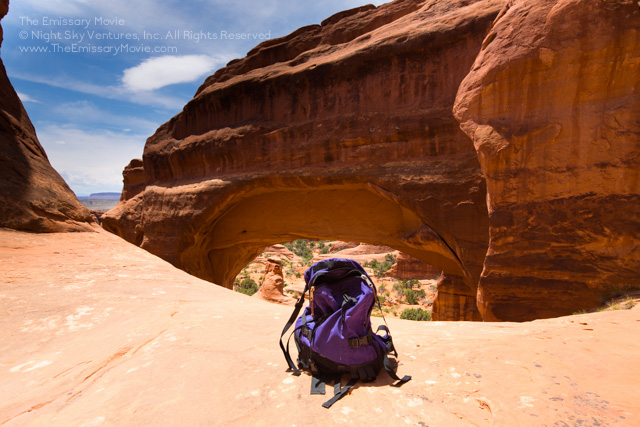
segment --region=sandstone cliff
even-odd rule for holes
[[[395,278],[407,280],[414,279],[431,279],[436,278],[441,275],[441,271],[428,264],[426,264],[415,258],[409,256],[403,253],[399,253],[396,258],[396,262],[389,271],[389,275]]]
[[[505,7],[491,30],[471,71],[460,87],[454,111],[466,133],[473,139],[487,184],[491,240],[479,288],[479,306],[485,320],[505,319],[522,320],[566,314],[597,305],[611,295],[640,285],[640,91],[640,11],[637,1],[625,0],[580,1],[568,0],[514,0]]]
[[[90,224],[96,222],[89,210],[80,204],[75,195],[61,177],[51,166],[44,150],[38,141],[35,130],[18,96],[10,82],[3,64],[0,58],[0,227],[4,227],[41,232],[77,231],[91,229]],[[0,20],[8,13],[9,0],[0,0]],[[2,33],[0,28],[0,45],[2,40]]]
[[[127,200],[132,198],[143,191],[146,186],[146,181],[144,173],[143,163],[142,159],[132,159],[128,165],[123,169],[123,190],[121,196],[121,200]]]
[[[103,217],[103,226],[197,276],[230,288],[235,275],[267,245],[302,238],[338,239],[390,246],[447,272],[458,284],[451,290],[467,309],[449,309],[446,319],[480,319],[475,307],[477,284],[488,245],[488,222],[485,184],[473,145],[460,129],[451,111],[458,86],[469,70],[503,1],[489,0],[422,1],[400,0],[376,8],[369,6],[337,14],[318,25],[303,28],[283,38],[267,41],[208,78],[182,112],[165,124],[147,141],[143,157],[146,188],[136,195],[127,193],[123,203]],[[449,292],[444,284],[440,294]]]

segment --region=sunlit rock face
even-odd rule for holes
[[[44,150],[37,138],[35,130],[17,94],[8,78],[3,64],[0,59],[0,227],[40,232],[87,231],[92,229],[90,223],[97,223],[88,209],[81,205],[72,191],[51,165]],[[0,0],[0,20],[8,13],[9,0]],[[0,45],[2,41],[2,30],[0,26]]]
[[[637,1],[625,0],[578,1],[574,0],[514,0],[504,8],[485,41],[472,70],[461,85],[454,112],[466,133],[473,139],[487,184],[490,227],[490,244],[478,290],[480,312],[485,320],[524,320],[562,315],[596,306],[611,295],[640,285],[640,8]]]
[[[142,159],[132,159],[128,165],[123,169],[123,190],[121,196],[121,200],[128,200],[144,190],[146,186],[146,179],[144,173],[143,163]]]
[[[455,97],[504,1],[425,1],[405,0],[376,7],[368,6],[337,14],[318,25],[304,27],[286,37],[268,41],[256,47],[243,59],[234,61],[208,78],[182,112],[161,127],[147,142],[143,156],[145,188],[128,193],[123,202],[102,218],[105,227],[190,273],[229,288],[236,274],[268,245],[300,238],[335,239],[390,246],[425,262],[455,278],[455,296],[463,305],[447,308],[447,319],[480,319],[476,306],[477,286],[488,244],[488,221],[485,183],[473,144],[461,130],[452,113]]]

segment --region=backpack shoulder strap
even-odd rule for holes
[[[283,353],[289,367],[297,377],[301,374],[300,370],[296,367],[292,359],[288,350],[288,345],[286,349],[282,340],[284,336],[289,329],[294,323],[304,303],[306,293],[309,286],[307,283],[304,290],[295,305],[293,312],[284,327],[279,341],[281,349]]]

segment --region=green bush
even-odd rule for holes
[[[245,294],[250,296],[254,294],[258,291],[258,286],[255,281],[249,278],[244,278],[240,283],[235,285],[235,291]]]
[[[405,295],[406,300],[409,305],[416,305],[420,299],[425,297],[426,295],[424,290],[405,289],[403,293],[404,297]]]
[[[402,319],[420,321],[431,321],[431,312],[418,308],[416,309],[406,309],[401,313],[400,318]]]
[[[309,263],[313,257],[312,249],[311,248],[315,246],[315,242],[311,242],[307,240],[303,239],[299,239],[292,242],[289,242],[282,244],[286,247],[291,251],[297,255],[302,258],[305,264]]]
[[[372,268],[375,277],[383,277],[391,268],[395,264],[396,260],[396,256],[392,254],[386,254],[385,257],[385,261],[379,263],[376,259],[364,263],[364,267]]]
[[[402,294],[405,290],[410,289],[412,289],[414,286],[419,284],[419,281],[416,279],[412,279],[410,280],[400,280],[395,283],[393,287],[394,290]]]

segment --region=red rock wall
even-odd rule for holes
[[[91,229],[90,223],[97,223],[90,213],[77,199],[75,195],[61,177],[51,166],[44,150],[37,139],[35,130],[18,96],[10,82],[3,64],[0,59],[0,227],[42,232],[81,231]],[[8,13],[9,0],[1,0],[0,5],[0,20]]]
[[[640,9],[637,1],[625,0],[511,0],[494,24],[471,71],[462,84],[456,102],[455,113],[466,133],[473,139],[487,183],[491,241],[479,286],[479,308],[485,320],[522,320],[563,315],[598,305],[612,295],[640,285],[640,58]]]
[[[143,163],[142,159],[132,159],[128,165],[123,169],[123,190],[121,196],[121,201],[125,201],[134,197],[143,191],[146,186],[146,178],[144,172]]]
[[[485,36],[504,1],[480,0],[434,1],[400,0],[376,8],[368,6],[336,15],[317,26],[304,27],[289,36],[264,43],[207,79],[191,102],[148,140],[143,157],[146,189],[103,217],[104,226],[193,274],[229,288],[237,272],[266,246],[299,238],[335,239],[390,246],[437,267],[466,285],[455,287],[469,303],[453,317],[475,319],[476,288],[488,244],[488,226],[485,184],[472,143],[460,129],[451,112],[458,86],[469,70]]]
[[[405,280],[414,279],[434,279],[441,275],[442,271],[417,259],[400,252],[396,258],[396,262],[389,271],[389,275],[396,278]]]

